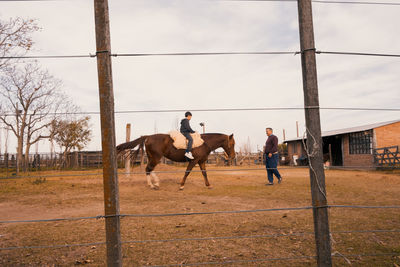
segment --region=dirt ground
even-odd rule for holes
[[[141,266],[193,264],[206,262],[203,266],[316,266],[315,259],[306,257],[315,255],[312,210],[307,210],[246,213],[137,218],[127,217],[121,218],[121,232],[123,244],[123,261],[125,266]],[[209,172],[209,179],[214,189],[206,189],[200,172],[189,175],[184,191],[179,191],[178,181],[183,173],[160,173],[161,187],[157,192],[146,187],[145,175],[119,175],[120,203],[121,214],[148,214],[243,210],[310,206],[309,169],[291,168],[281,168],[283,183],[265,187],[266,170],[247,171],[242,167],[222,167],[208,166],[209,170],[230,170]],[[34,177],[28,178],[0,180],[0,221],[95,216],[103,214],[103,198],[102,177],[97,170],[75,172],[42,172],[29,174],[35,176],[55,175],[46,179]],[[106,266],[105,245],[101,244],[63,248],[38,248],[2,250],[7,247],[57,245],[105,242],[104,219],[71,221],[0,224],[0,266],[70,266],[77,265]],[[400,230],[400,209],[369,209],[331,208],[329,212],[334,266],[400,266],[400,255],[374,256],[370,254],[400,254],[400,232],[374,232],[342,233],[347,231],[382,230]],[[392,172],[336,170],[326,170],[328,201],[332,205],[400,205],[400,174]],[[156,171],[183,171],[183,167],[159,166]],[[186,238],[207,238],[202,240],[181,240]],[[217,237],[248,237],[223,239]],[[88,174],[81,177],[75,174]]]

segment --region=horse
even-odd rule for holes
[[[148,186],[153,189],[159,189],[159,178],[153,171],[160,162],[163,156],[175,162],[185,162],[189,160],[184,156],[185,152],[185,149],[178,149],[174,147],[172,138],[167,134],[156,134],[143,136],[132,141],[120,144],[116,148],[119,155],[129,153],[134,160],[139,153],[139,151],[143,151],[144,146],[148,159],[148,163],[146,167],[146,175]],[[195,165],[198,164],[202,172],[206,187],[210,189],[212,188],[207,177],[206,166],[206,162],[210,153],[218,148],[222,148],[228,156],[228,159],[234,159],[236,154],[234,149],[235,141],[232,133],[230,136],[219,133],[207,133],[200,136],[205,142],[200,146],[192,149],[193,160],[190,160],[187,167],[184,175],[180,183],[180,190],[183,190],[187,177]],[[155,178],[153,183],[151,177]],[[138,146],[138,150],[133,150]]]

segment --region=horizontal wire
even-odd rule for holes
[[[167,53],[122,53],[110,54],[110,56],[115,57],[138,57],[159,56],[205,56],[226,55],[293,55],[297,52],[293,51],[261,51],[257,52],[189,52]]]
[[[367,5],[375,5],[394,6],[399,6],[400,4],[400,3],[385,2],[367,1],[346,1],[326,0],[312,0],[310,1],[314,3],[327,4],[346,4]],[[230,2],[297,2],[297,0],[217,0],[215,1]]]
[[[305,110],[309,109],[332,110],[337,110],[360,111],[400,111],[400,108],[375,108],[353,107],[327,107],[309,106],[304,107],[266,107],[244,108],[212,108],[194,109],[190,109],[193,112],[222,112],[245,111],[260,111],[283,110]],[[135,110],[115,111],[114,114],[121,114],[144,113],[171,113],[184,112],[189,109],[153,109],[155,110]],[[43,114],[35,113],[36,114],[28,113],[26,115],[44,116],[42,115],[96,115],[100,114],[100,111],[87,111],[83,112],[55,112]],[[1,116],[15,116],[15,112],[6,112],[1,114]]]
[[[10,250],[29,249],[49,249],[56,248],[54,249],[65,248],[76,247],[89,246],[104,245],[107,243],[105,242],[95,242],[91,243],[87,243],[73,244],[55,245],[48,245],[30,246],[22,246],[8,247],[0,248],[0,251],[5,250]]]
[[[186,238],[150,240],[138,240],[122,241],[121,244],[131,244],[154,243],[174,242],[193,241],[198,241],[221,240],[249,239],[265,238],[284,237],[299,236],[314,235],[314,232],[295,232],[297,233],[277,234],[260,235],[244,236],[229,236],[194,238]],[[8,247],[0,248],[0,250],[6,250],[29,249],[59,248],[82,246],[104,245],[107,242],[95,242],[93,243],[65,244],[63,245],[53,245],[31,246],[20,246]],[[340,234],[363,233],[395,233],[400,232],[400,229],[396,229],[384,230],[378,229],[380,230],[364,230],[342,231],[335,231],[330,234]]]
[[[355,205],[329,205],[326,207],[333,208],[347,208],[364,209],[399,209],[400,207],[400,205],[384,206],[373,206]]]
[[[130,214],[108,215],[100,215],[96,216],[67,218],[48,219],[24,220],[0,221],[0,224],[21,223],[51,222],[56,221],[74,221],[78,220],[99,219],[115,217],[127,218],[130,217],[140,218],[153,217],[162,217],[185,216],[204,215],[227,214],[254,213],[262,212],[281,211],[290,211],[305,210],[325,208],[343,208],[366,209],[400,209],[400,205],[382,206],[374,206],[352,205],[327,205],[323,206],[311,206],[299,207],[277,208],[261,209],[245,210],[215,211],[195,212],[173,213],[166,213],[144,214]]]
[[[251,213],[263,212],[278,211],[285,211],[306,210],[313,209],[313,207],[311,206],[306,206],[304,207],[300,207],[278,208],[260,209],[248,210],[220,211],[198,212],[176,213],[170,213],[148,214],[122,214],[119,216],[124,217],[141,217],[139,218],[148,217],[161,217],[182,216],[204,215],[221,214],[230,214]]]
[[[0,180],[20,179],[29,178],[46,178],[65,177],[86,176],[101,175],[104,173],[99,173],[79,174],[51,175],[47,175],[25,176],[16,176],[4,177],[0,177]],[[264,171],[270,169],[277,169],[279,168],[248,168],[244,169],[210,169],[205,171],[210,172],[224,172],[239,171],[237,172],[246,171]],[[182,170],[175,170],[171,171],[153,171],[153,173],[158,174],[175,174],[177,173],[182,174],[190,171]],[[146,174],[145,170],[140,172],[118,172],[118,175],[144,175]],[[201,173],[204,171],[200,170],[191,170],[190,173]],[[293,169],[292,167],[281,167],[281,168],[278,169]],[[301,169],[305,169],[309,167],[305,166],[303,167],[295,167]]]
[[[87,217],[62,218],[54,219],[49,219],[27,220],[20,220],[4,221],[0,221],[0,223],[6,224],[13,223],[31,223],[41,222],[64,221],[71,221],[80,220],[95,219],[99,219],[115,217],[122,217],[120,218],[129,217],[138,217],[142,218],[147,217],[160,217],[183,216],[203,215],[220,214],[226,214],[249,213],[257,212],[280,211],[284,211],[303,210],[312,209],[312,206],[305,207],[301,207],[279,208],[263,209],[247,210],[225,211],[196,212],[178,213],[171,213],[149,214],[131,214],[109,215],[102,215]]]
[[[302,54],[302,51],[253,51],[255,52],[247,51],[242,52],[187,52],[165,53],[110,53],[109,55],[112,57],[139,57],[180,56],[213,56],[236,55],[295,55]],[[95,58],[97,54],[89,54],[87,55],[42,55],[20,56],[4,56],[0,57],[0,59],[57,59],[80,58]],[[400,54],[373,53],[357,52],[331,51],[322,51],[316,50],[315,53],[318,54],[345,55],[369,56],[392,57],[400,57]]]
[[[293,51],[294,52],[288,51],[241,51],[243,52],[237,51],[239,52],[187,52],[165,53],[110,53],[109,55],[112,57],[142,57],[165,56],[208,56],[231,55],[294,55],[299,52]],[[4,56],[0,57],[0,59],[52,59],[75,58],[94,58],[98,55],[90,53],[86,55],[42,55],[20,56]]]
[[[102,219],[106,217],[106,216],[102,215],[98,215],[98,216],[77,217],[65,218],[45,219],[20,220],[2,221],[0,221],[0,224],[17,223],[28,223],[45,222],[49,222],[68,221],[86,220],[93,219]],[[109,217],[118,217],[116,216],[107,216]]]
[[[375,53],[371,53],[353,52],[347,52],[329,51],[316,51],[317,54],[324,54],[341,55],[347,55],[364,56],[371,56],[388,57],[400,57],[400,54],[389,54]]]
[[[369,5],[375,5],[394,6],[400,6],[400,3],[382,2],[376,2],[366,1],[368,2],[360,1],[343,1],[325,0],[310,0],[314,3],[333,4],[350,4]]]
[[[97,172],[95,173],[72,174],[68,174],[41,175],[19,176],[10,176],[0,177],[0,181],[3,180],[24,179],[47,178],[58,178],[71,177],[94,176],[104,175],[102,172]],[[206,172],[237,172],[256,171],[275,170],[273,169],[283,170],[304,169],[308,169],[308,166],[298,166],[294,167],[287,167],[267,168],[263,167],[259,168],[230,169],[207,169]],[[375,170],[378,168],[387,168],[391,170],[396,169],[400,169],[400,167],[392,167],[370,166],[372,167],[364,166],[330,166],[325,170],[351,170],[355,169],[360,170]],[[172,170],[170,171],[153,171],[153,173],[158,174],[183,174],[189,171],[184,170]],[[118,172],[118,175],[146,175],[146,171],[141,171],[139,172]],[[190,173],[202,173],[202,170],[191,170]]]
[[[346,4],[367,5],[375,5],[392,6],[396,6],[400,5],[399,3],[386,2],[366,1],[346,1],[326,0],[312,0],[310,1],[314,3],[327,4]],[[218,1],[225,2],[297,2],[297,0],[208,0],[206,1],[214,2]],[[60,0],[2,0],[0,1],[7,2],[41,2],[58,1],[62,1]]]

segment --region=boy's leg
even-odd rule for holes
[[[187,148],[185,152],[191,152],[192,149],[193,139],[190,134],[191,133],[184,133],[184,135],[188,141]]]

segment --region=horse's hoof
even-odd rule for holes
[[[213,186],[210,185],[206,187],[209,189],[213,189]]]
[[[178,190],[183,190],[184,188],[184,186],[182,186],[178,188],[180,189]]]
[[[151,189],[158,190],[159,190],[159,186],[155,186]]]

